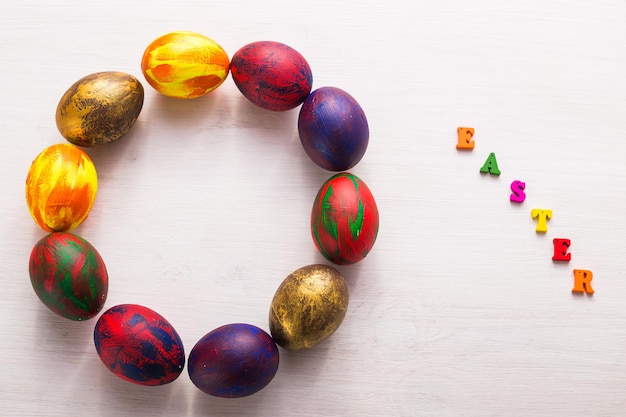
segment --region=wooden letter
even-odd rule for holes
[[[564,261],[569,262],[571,259],[571,253],[568,253],[568,248],[570,247],[571,243],[570,239],[553,238],[554,249],[554,253],[552,259],[554,261]]]
[[[593,278],[593,273],[588,270],[581,270],[573,269],[575,280],[574,287],[571,292],[578,293],[583,293],[592,294],[595,292],[591,286],[591,282]]]
[[[501,173],[498,167],[496,158],[495,153],[491,152],[486,161],[479,171],[482,173],[488,173],[494,175],[500,175]]]
[[[513,202],[520,203],[524,202],[526,196],[524,192],[526,186],[524,182],[516,180],[511,183],[511,187],[510,187],[512,192],[510,196],[510,201]]]
[[[533,219],[537,218],[538,220],[536,230],[536,232],[541,233],[546,233],[548,229],[547,228],[547,222],[552,216],[552,210],[546,209],[532,209],[531,214]]]
[[[472,138],[474,134],[474,128],[460,127],[457,130],[458,138],[458,142],[455,148],[462,150],[473,150],[475,144]]]

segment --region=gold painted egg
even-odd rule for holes
[[[222,47],[213,40],[201,34],[188,31],[176,31],[161,36],[149,44],[142,57],[141,66],[144,77],[153,88],[165,96],[183,99],[188,99],[202,96],[212,91],[222,84],[228,75],[230,63],[228,55]]]
[[[68,89],[59,101],[56,112],[56,121],[57,127],[63,137],[73,144],[86,147],[112,142],[124,136],[132,128],[140,113],[143,105],[144,97],[143,85],[133,76],[122,72],[99,72],[81,78]]]
[[[271,334],[276,343],[284,348],[291,350],[299,350],[313,347],[331,336],[341,324],[347,310],[349,298],[348,290],[345,280],[337,270],[329,266],[318,264],[303,267],[291,273],[281,284],[277,290],[271,303],[269,321]]]
[[[32,217],[39,226],[47,232],[64,231],[72,230],[79,225],[86,219],[95,200],[98,185],[97,176],[94,164],[85,152],[76,146],[66,143],[51,145],[42,151],[32,163],[27,175],[25,191],[27,204]]]

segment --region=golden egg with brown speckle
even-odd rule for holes
[[[132,128],[140,113],[143,105],[144,97],[143,85],[133,76],[122,72],[109,71],[96,73],[83,77],[72,85],[65,93],[59,101],[56,112],[56,123],[59,131],[63,137],[73,144],[86,147],[112,142],[124,136]]]
[[[269,321],[271,334],[276,343],[286,349],[295,350],[310,348],[325,340],[335,332],[342,322],[347,310],[349,298],[348,290],[345,280],[337,270],[329,266],[318,264],[301,267],[286,277],[277,290],[271,303]]]

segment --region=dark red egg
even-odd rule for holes
[[[284,111],[295,108],[303,102],[309,94],[312,88],[312,72],[307,62],[301,54],[289,46],[278,42],[270,41],[257,41],[243,47],[233,55],[230,65],[231,75],[237,87],[246,98],[256,105],[268,110],[277,111]]]
[[[140,385],[151,386],[163,385],[174,381],[181,373],[184,367],[185,359],[183,344],[178,334],[170,323],[163,316],[148,308],[133,304],[121,304],[113,307],[103,313],[96,324],[94,331],[94,341],[97,352],[101,360],[108,369],[120,378]]]
[[[86,240],[76,235],[65,232],[55,232],[44,237],[36,243],[30,255],[29,268],[31,283],[35,292],[42,302],[55,313],[65,318],[76,320],[86,320],[96,315],[102,308],[106,300],[108,289],[108,276],[105,264],[97,250]]]
[[[253,325],[238,323],[222,326],[210,332],[200,339],[190,352],[188,367],[189,376],[194,384],[202,391],[213,396],[228,398],[236,398],[252,395],[268,385],[275,375],[279,364],[279,354],[277,346],[271,337],[263,330]]]
[[[311,215],[311,230],[313,239],[317,248],[325,258],[334,263],[340,265],[354,264],[365,258],[372,248],[376,240],[379,226],[379,212],[374,198],[368,186],[358,177],[349,173],[341,173],[335,175],[326,181],[319,190],[314,202]]]
[[[300,110],[298,122],[298,131],[303,148],[312,161],[324,169],[331,171],[344,171],[352,168],[362,159],[368,146],[369,138],[369,127],[364,111],[356,100],[346,92],[338,88],[332,87],[322,87],[312,92],[305,101]]]

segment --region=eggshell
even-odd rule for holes
[[[108,71],[91,74],[82,78],[73,84],[64,94],[57,105],[56,116],[57,127],[62,136],[73,144],[86,147],[112,142],[127,134],[137,119],[142,109],[144,98],[143,86],[134,76],[121,72]]]
[[[124,380],[141,385],[150,386],[164,385],[173,381],[182,373],[185,361],[185,355],[182,342],[178,334],[171,324],[162,316],[149,308],[134,304],[122,304],[113,307],[103,313],[96,324],[94,331],[94,341],[97,353],[105,366],[113,373]]]
[[[243,95],[254,104],[268,110],[277,111],[285,111],[296,107],[302,103],[311,91],[312,85],[312,73],[308,63],[301,54],[289,46],[278,42],[268,41],[258,41],[244,46],[233,55],[230,68],[234,82]]]
[[[94,164],[86,153],[76,146],[66,143],[52,145],[40,153],[32,163],[27,175],[25,191],[28,208],[33,218],[38,225],[47,232],[56,231],[68,231],[80,225],[87,217],[94,203],[98,186],[97,174]]]
[[[271,334],[277,344],[285,349],[298,350],[313,347],[330,337],[338,328],[342,322],[347,311],[349,298],[348,288],[344,279],[336,269],[326,265],[317,264],[302,267],[287,276],[276,291],[271,303],[269,321]]]
[[[277,346],[269,335],[261,329],[253,325],[237,323],[222,326],[210,332],[199,340],[190,353],[189,357],[188,370],[191,380],[199,389],[208,394],[219,397],[234,398],[252,395],[267,386],[276,374],[279,363],[279,355]]]
[[[298,122],[299,135],[303,148],[312,161],[324,169],[331,171],[343,171],[352,168],[361,160],[365,153],[369,142],[369,127],[364,111],[356,100],[346,92],[338,88],[332,87],[323,87],[312,92],[305,101],[300,110]]]
[[[63,317],[74,320],[86,320],[96,315],[103,307],[107,296],[108,288],[108,276],[105,264],[99,253],[91,244],[81,237],[65,232],[58,232],[47,235],[36,243],[30,255],[29,268],[31,283],[35,292],[42,302],[55,313]]]
[[[188,31],[177,31],[162,35],[150,43],[145,50],[141,62],[142,73],[150,85],[157,91],[165,96],[182,99],[188,99],[200,97],[214,90],[223,83],[229,73],[229,58],[224,49],[215,41],[201,34]]]
[[[368,186],[358,177],[350,173],[340,173],[333,176],[322,185],[315,199],[311,214],[311,230],[314,243],[324,257],[335,264],[342,265],[353,264],[364,259],[373,247],[378,233],[379,223],[379,212],[374,198]]]

